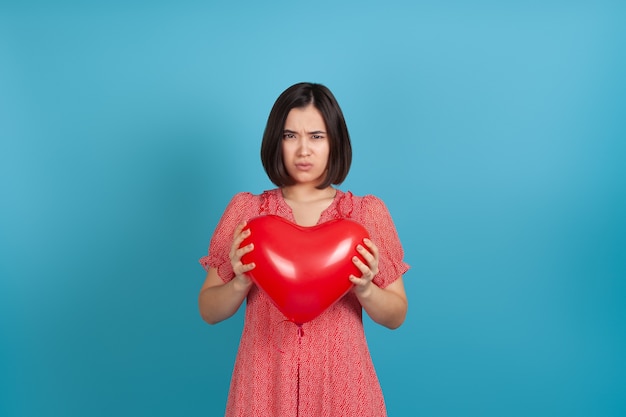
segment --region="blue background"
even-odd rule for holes
[[[205,274],[198,263],[224,207],[235,192],[271,189],[259,161],[259,145],[267,115],[277,95],[294,82],[313,81],[329,85],[343,107],[353,140],[355,163],[342,189],[382,197],[393,215],[412,270],[404,277],[411,306],[405,325],[394,332],[366,322],[368,338],[391,416],[625,416],[626,279],[625,7],[617,1],[272,2],[132,1],[126,2],[2,2],[0,14],[0,416],[221,416],[242,324],[242,314],[211,328],[200,320],[195,302]]]

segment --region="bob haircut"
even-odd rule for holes
[[[349,173],[352,157],[352,151],[350,139],[346,123],[341,109],[335,98],[329,89],[323,85],[312,83],[298,83],[285,90],[278,98],[271,109],[263,136],[261,148],[261,158],[263,166],[270,180],[279,187],[293,185],[294,181],[287,172],[283,159],[282,145],[285,122],[290,111],[294,108],[302,108],[312,105],[320,112],[325,122],[329,144],[329,156],[325,180],[316,188],[323,189],[333,184],[341,184]]]

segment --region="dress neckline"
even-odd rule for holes
[[[289,215],[289,220],[295,224],[297,224],[291,206],[286,202],[284,197],[280,188],[277,188],[273,190],[279,206],[283,208]],[[321,212],[318,220],[316,226],[326,221],[327,213],[331,213],[329,212],[336,207],[341,197],[344,193],[339,189],[335,188],[336,193],[328,207],[327,207]]]

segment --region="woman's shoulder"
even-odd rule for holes
[[[260,195],[257,195],[250,192],[238,192],[233,195],[230,201],[227,206],[227,210],[246,211],[253,207],[259,207]]]
[[[358,216],[356,217],[374,215],[383,212],[387,212],[386,206],[382,199],[372,194],[368,194],[360,196],[353,194],[351,191],[341,192],[341,193],[338,205],[339,212],[347,217]]]
[[[259,194],[255,194],[248,191],[235,193],[228,205],[228,209],[233,209],[241,212],[245,212],[251,215],[259,214],[265,212],[271,206],[277,205],[278,197],[280,194],[280,189],[273,189],[269,190],[266,190]]]
[[[247,192],[238,192],[234,194],[230,201],[229,205],[231,206],[235,206],[244,205],[252,200],[259,197],[254,194],[246,191]]]
[[[360,196],[354,194],[350,191],[345,191],[347,192],[342,192],[342,199],[344,199],[353,202],[351,204],[365,207],[376,206],[386,206],[382,199],[372,194],[368,194]]]
[[[266,190],[261,193],[257,194],[247,191],[238,192],[232,197],[231,202],[243,203],[250,201],[257,201],[266,198],[274,198],[278,189],[272,189],[270,190]]]

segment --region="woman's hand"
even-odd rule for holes
[[[357,245],[357,250],[365,260],[367,264],[362,261],[357,257],[353,257],[353,262],[361,272],[362,276],[359,278],[353,275],[349,277],[350,281],[354,284],[354,292],[358,295],[356,296],[368,297],[372,290],[373,280],[374,276],[378,273],[379,257],[379,252],[377,246],[369,239],[365,238],[363,241],[367,249],[362,245]]]
[[[251,279],[245,275],[248,272],[255,268],[255,263],[243,264],[241,257],[255,249],[253,243],[252,243],[240,248],[241,243],[248,237],[249,237],[251,233],[249,229],[243,230],[248,222],[243,221],[238,224],[234,232],[233,242],[229,254],[232,268],[235,275],[234,280],[244,288],[246,288],[252,285]]]
[[[237,225],[233,238],[233,242],[230,249],[229,256],[232,268],[235,274],[234,278],[226,282],[219,276],[217,268],[213,267],[209,268],[206,278],[199,295],[199,307],[201,315],[205,321],[211,324],[215,324],[232,316],[239,308],[243,302],[251,288],[253,283],[245,274],[255,267],[254,263],[247,264],[243,264],[241,260],[242,256],[253,250],[253,245],[249,244],[242,248],[239,248],[244,239],[250,235],[250,230],[243,231],[247,223],[244,221]]]
[[[373,283],[373,278],[379,273],[379,251],[376,245],[370,239],[364,239],[363,242],[365,246],[361,245],[356,246],[358,251],[366,262],[365,263],[355,256],[352,261],[362,273],[361,279],[351,274],[349,278],[354,285],[353,290],[359,301],[366,312],[374,321],[391,329],[395,329],[401,325],[405,319],[408,305],[401,275],[383,289]]]

